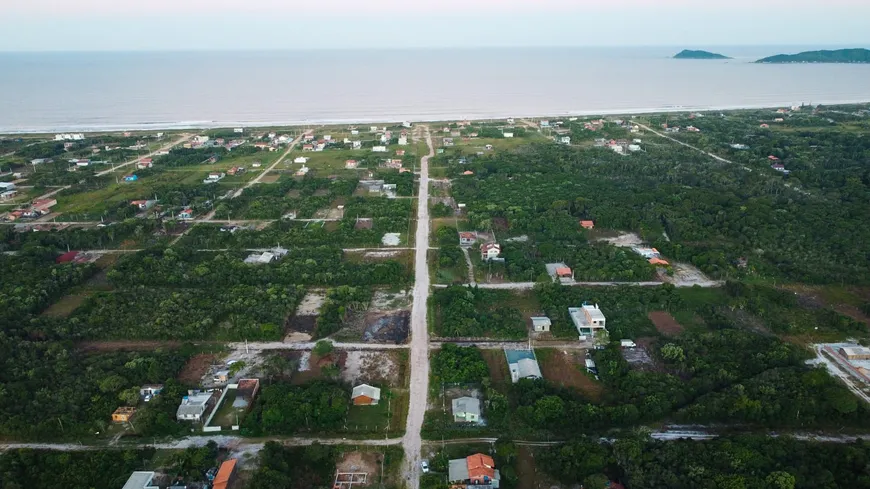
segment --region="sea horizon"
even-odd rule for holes
[[[690,46],[686,48],[715,50],[735,59],[726,60],[672,60],[682,46],[627,47],[511,47],[312,50],[17,52],[0,52],[0,134],[27,134],[66,131],[99,131],[341,124],[399,121],[426,122],[462,119],[500,119],[508,117],[553,117],[634,114],[661,112],[733,110],[811,104],[850,104],[870,101],[870,65],[835,64],[759,65],[751,61],[787,50],[794,51],[835,46]]]

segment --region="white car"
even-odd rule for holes
[[[427,461],[423,460],[422,462],[421,460],[421,468],[423,473],[428,473],[429,471],[429,466]]]

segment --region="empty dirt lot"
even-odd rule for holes
[[[603,386],[585,373],[585,351],[581,350],[572,351],[552,350],[538,350],[538,358],[544,379],[553,384],[577,389],[592,400],[599,400],[603,391]]]
[[[652,311],[648,313],[648,317],[653,323],[658,331],[665,336],[674,336],[678,335],[683,331],[683,327],[676,321],[670,313],[663,311]]]

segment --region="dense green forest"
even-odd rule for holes
[[[864,180],[849,179],[836,195],[814,196],[783,185],[781,178],[746,171],[740,166],[719,163],[691,149],[658,141],[645,145],[645,151],[623,157],[605,148],[578,149],[559,145],[539,144],[475,159],[467,165],[450,165],[451,176],[471,168],[475,176],[453,180],[453,197],[468,204],[468,217],[473,229],[503,228],[509,236],[529,235],[534,243],[544,243],[564,256],[570,256],[569,248],[585,246],[586,240],[579,228],[579,219],[594,219],[598,228],[636,231],[670,259],[689,261],[716,278],[751,275],[814,283],[870,283],[870,267],[867,260],[870,229],[862,224],[870,217],[869,168],[860,164],[868,159],[854,146],[843,145],[837,157],[857,168]],[[745,258],[749,265],[744,269],[737,265]],[[556,255],[539,250],[535,251],[543,257]],[[636,266],[627,264],[620,275]],[[834,138],[851,138],[855,136],[829,135]]]
[[[511,291],[484,289],[474,287],[452,286],[452,287],[434,289],[430,300],[434,306],[434,316],[435,334],[442,337],[459,337],[520,338],[527,337],[527,329],[519,309],[510,306]]]
[[[321,445],[316,443],[305,447],[290,447],[284,446],[278,442],[268,441],[259,454],[259,465],[250,482],[250,487],[266,489],[308,489],[314,487],[326,487],[333,483],[335,464],[340,450],[336,447]]]
[[[252,409],[242,424],[242,433],[249,436],[274,435],[291,435],[301,432],[337,430],[343,427],[350,404],[350,390],[339,384],[322,381],[318,381],[301,386],[295,386],[284,383],[274,383],[263,388]]]

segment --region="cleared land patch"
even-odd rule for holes
[[[683,331],[683,327],[674,318],[671,314],[665,311],[652,311],[648,313],[648,317],[653,323],[658,331],[665,336],[675,336],[679,334]]]

